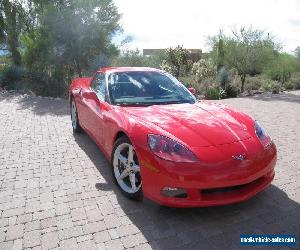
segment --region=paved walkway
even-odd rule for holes
[[[278,147],[278,159],[276,179],[268,189],[254,198],[244,203],[222,207],[191,209],[175,209],[161,207],[147,200],[142,203],[137,203],[124,198],[113,184],[109,165],[95,145],[85,134],[73,136],[66,100],[31,97],[13,94],[0,94],[0,249],[122,249],[127,248],[146,249],[248,249],[239,245],[239,234],[244,233],[285,233],[297,235],[299,248],[300,233],[300,91],[277,95],[265,95],[256,97],[231,99],[221,101],[251,114],[266,126]]]

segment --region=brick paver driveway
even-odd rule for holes
[[[300,239],[300,117],[300,91],[278,95],[266,95],[249,98],[229,99],[222,102],[238,108],[251,114],[267,127],[278,147],[278,159],[276,180],[266,191],[247,202],[223,207],[188,209],[175,209],[161,207],[149,201],[138,203],[128,200],[121,195],[113,183],[109,165],[95,145],[86,134],[73,136],[66,100],[22,96],[14,94],[0,94],[0,249],[50,249],[54,248],[65,249],[121,249],[125,248],[150,249],[243,249],[239,244],[239,234],[244,233],[284,233],[295,234]]]

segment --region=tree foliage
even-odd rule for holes
[[[297,71],[297,62],[296,58],[292,55],[284,53],[277,56],[276,57],[267,71],[272,80],[275,80],[282,83],[282,84],[289,80],[292,74],[292,73]]]
[[[0,42],[4,47],[8,49],[11,55],[13,64],[18,66],[21,65],[20,43],[19,42],[20,34],[26,30],[27,26],[26,27],[28,17],[27,16],[23,6],[24,3],[20,0],[11,1],[9,0],[1,0],[0,3]]]
[[[161,64],[165,58],[165,53],[163,52],[158,53],[150,56],[146,56],[142,54],[142,52],[138,49],[134,49],[136,50],[127,50],[123,51],[112,59],[111,64],[113,66],[117,66],[138,67],[150,67],[159,68]]]
[[[138,49],[134,50],[127,50],[122,53],[118,56],[112,59],[112,66],[116,66],[139,67],[145,66],[145,58]]]
[[[38,77],[39,81],[49,88],[58,88],[57,92],[63,92],[72,77],[76,75],[81,76],[92,69],[108,62],[108,57],[119,53],[118,49],[112,41],[113,36],[122,31],[120,24],[120,16],[113,0],[16,0],[0,0],[0,43],[4,45],[10,52],[13,64],[18,66],[22,64],[25,70]]]
[[[76,72],[80,77],[89,68],[91,61],[102,54],[117,54],[117,49],[111,41],[116,32],[120,31],[120,27],[119,23],[120,17],[116,7],[111,0],[75,0],[71,1],[65,0],[59,1],[38,1],[37,8],[40,24],[37,28],[27,34],[23,37],[23,41],[26,47],[25,60],[28,67],[37,68],[44,70],[50,70],[53,68],[64,68],[71,73]]]
[[[244,27],[240,29],[232,31],[232,35],[226,36],[222,33],[214,37],[211,37],[210,39],[213,49],[214,58],[217,62],[222,58],[225,67],[230,69],[235,68],[240,76],[242,84],[241,88],[241,92],[244,92],[244,87],[245,81],[247,74],[251,75],[255,75],[260,73],[264,70],[266,66],[270,64],[277,52],[277,46],[271,37],[263,31]],[[220,41],[222,45],[222,53],[220,53]]]
[[[295,49],[294,53],[296,57],[300,59],[300,46],[299,46]]]

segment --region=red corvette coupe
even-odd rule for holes
[[[72,125],[74,132],[79,132],[83,129],[97,144],[111,163],[113,175],[117,185],[126,196],[135,199],[140,199],[144,196],[163,205],[177,207],[196,207],[228,204],[245,200],[253,196],[268,186],[274,178],[274,168],[276,161],[276,148],[269,135],[259,123],[243,113],[219,104],[210,104],[204,101],[197,101],[193,94],[175,78],[169,74],[161,70],[150,68],[132,68],[118,67],[116,68],[103,68],[96,72],[92,78],[77,78],[72,81],[69,92]]]

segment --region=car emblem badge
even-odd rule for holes
[[[238,155],[233,155],[232,158],[236,160],[242,161],[246,159],[246,154],[240,154]]]

